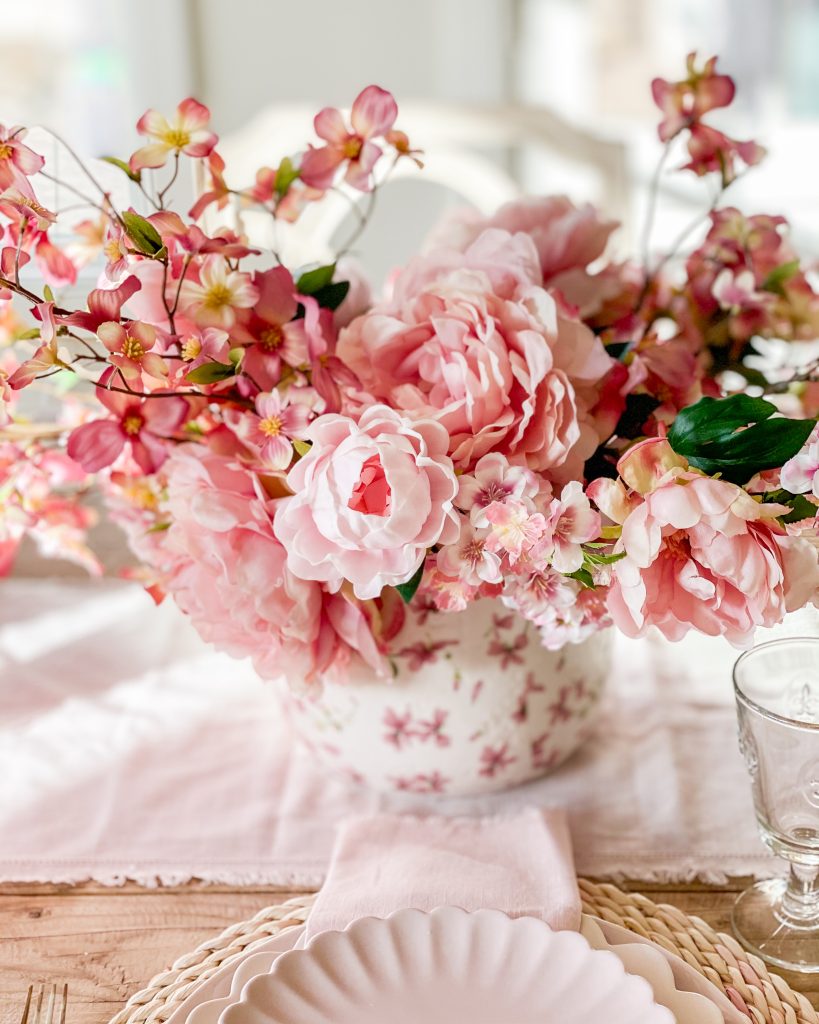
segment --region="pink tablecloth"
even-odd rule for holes
[[[0,881],[76,881],[174,883],[193,877],[222,882],[318,885],[324,877],[337,823],[347,816],[383,810],[430,809],[423,798],[378,796],[328,776],[291,743],[270,688],[257,682],[250,668],[206,649],[171,604],[156,611],[139,588],[121,583],[14,580],[0,582]],[[677,881],[697,876],[716,882],[731,874],[769,875],[775,868],[757,836],[745,769],[737,752],[729,670],[735,653],[720,642],[696,638],[681,645],[619,639],[604,712],[593,740],[555,775],[507,794],[435,804],[436,813],[489,814],[525,806],[567,807],[579,874]]]

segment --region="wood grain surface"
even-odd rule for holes
[[[20,885],[0,887],[0,1024],[19,1024],[27,987],[30,982],[68,982],[69,1004],[66,1024],[105,1024],[133,993],[143,987],[153,975],[218,931],[283,898],[281,888],[234,888],[193,883],[180,888],[148,890],[129,884],[118,890],[89,885],[71,887]],[[698,885],[663,887],[631,886],[656,901],[672,903],[688,914],[697,915],[719,930],[730,931],[730,906],[743,883],[717,888]],[[819,1009],[819,975],[784,975],[792,987],[804,993]]]

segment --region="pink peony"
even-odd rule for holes
[[[430,241],[436,246],[449,246],[464,250],[487,228],[497,228],[513,234],[522,233],[528,235],[534,243],[539,263],[541,280],[544,285],[559,290],[570,304],[579,307],[589,306],[600,289],[610,290],[611,282],[604,278],[599,281],[585,269],[603,255],[610,235],[618,226],[618,222],[602,219],[598,211],[590,204],[576,205],[566,196],[529,197],[504,204],[492,217],[485,218],[472,211],[458,211],[444,220],[433,233]]]
[[[585,326],[560,314],[555,300],[538,284],[537,255],[529,237],[489,230],[464,252],[442,251],[411,263],[396,281],[393,300],[354,321],[340,336],[337,353],[357,375],[366,391],[415,418],[435,418],[450,433],[450,453],[458,469],[468,470],[489,451],[499,451],[511,461],[541,472],[559,467],[578,469],[600,441],[587,413],[595,399],[595,386],[612,365],[601,344]]]
[[[318,417],[305,432],[313,446],[288,474],[288,484],[296,495],[284,501],[276,520],[277,533],[287,549],[289,570],[304,579],[324,581],[330,590],[338,591],[345,579],[351,582],[357,598],[376,598],[384,587],[407,581],[423,562],[428,548],[437,543],[453,543],[459,535],[458,517],[452,506],[458,485],[447,451],[448,437],[440,424],[429,420],[410,421],[386,406],[372,406],[358,421],[332,413]]]
[[[176,450],[167,464],[169,529],[153,536],[151,561],[164,560],[164,585],[204,638],[235,657],[250,656],[262,678],[276,678],[284,674],[290,682],[302,684],[331,669],[340,673],[353,655],[360,656],[380,674],[385,673],[385,663],[365,608],[344,594],[328,595],[319,584],[296,577],[288,568],[286,551],[274,533],[275,507],[257,487],[253,474],[244,467],[201,446],[187,445]]]
[[[618,468],[627,481],[638,484],[643,500],[629,511],[623,502],[606,502],[604,487],[594,489],[609,508],[627,510],[621,538],[615,549],[626,556],[614,565],[607,605],[616,625],[629,636],[638,636],[653,624],[668,638],[677,641],[692,627],[707,635],[723,635],[737,646],[749,641],[756,626],[773,626],[787,612],[809,601],[819,585],[819,571],[808,541],[787,534],[775,518],[786,510],[782,506],[760,503],[736,485],[683,469],[671,451],[662,439],[644,443],[624,456]]]

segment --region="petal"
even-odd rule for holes
[[[181,102],[177,108],[178,124],[185,130],[192,132],[205,128],[210,120],[211,114],[209,109],[204,105],[193,98],[189,97]]]
[[[95,472],[113,463],[124,448],[125,435],[118,422],[111,420],[97,420],[82,425],[74,430],[69,437],[67,447],[68,455],[88,472]]]
[[[156,341],[156,330],[152,325],[138,321],[134,321],[129,326],[128,333],[142,344],[143,348],[147,350],[152,348]]]
[[[164,397],[159,397],[148,399],[142,409],[142,413],[152,432],[160,434],[170,434],[179,428],[187,417],[190,407],[184,398],[178,396]]]
[[[97,335],[103,343],[108,351],[113,353],[120,351],[127,335],[123,326],[118,322],[109,321],[99,325],[97,331]]]
[[[170,126],[165,116],[153,109],[149,109],[141,116],[136,125],[138,133],[151,136],[160,136],[166,133],[170,130]]]
[[[372,142],[365,143],[357,160],[350,162],[344,179],[353,187],[361,191],[368,192],[373,189],[372,171],[382,153],[381,149]]]
[[[356,133],[366,138],[382,135],[391,128],[397,116],[398,110],[396,102],[391,93],[375,85],[371,85],[364,89],[354,101],[351,113],[351,122]]]
[[[147,353],[141,360],[142,369],[151,376],[155,378],[163,378],[168,376],[169,369],[167,364],[161,356],[155,353]]]
[[[265,462],[272,470],[283,470],[288,467],[292,458],[292,446],[288,440],[283,436],[279,435],[268,440],[263,448],[262,453]]]
[[[164,166],[172,147],[163,142],[157,142],[141,148],[132,154],[129,161],[130,169],[135,173],[145,168],[156,168]]]
[[[314,130],[319,137],[329,142],[344,143],[350,134],[339,109],[327,107],[321,110],[314,118]]]
[[[193,134],[190,143],[183,148],[182,152],[191,157],[198,158],[202,158],[209,155],[218,141],[218,135],[208,132],[197,132]]]
[[[29,147],[18,143],[14,148],[12,159],[19,170],[28,177],[40,171],[45,162],[44,158],[35,152]]]
[[[332,146],[326,146],[318,148],[310,148],[303,155],[300,167],[300,179],[307,185],[319,189],[327,189],[332,185],[338,168],[345,160],[342,149]]]

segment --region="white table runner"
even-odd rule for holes
[[[418,797],[375,795],[325,773],[292,744],[270,687],[258,683],[249,666],[209,651],[170,603],[157,610],[139,588],[129,583],[20,580],[0,581],[0,881],[70,882],[89,879],[112,885],[129,878],[148,885],[180,883],[194,877],[215,882],[318,886],[325,872],[336,824],[343,816],[382,809],[487,814],[527,805],[569,808],[577,869],[583,875],[651,881],[722,880],[731,875],[769,875],[778,869],[758,839],[745,768],[737,751],[730,668],[737,653],[721,642],[694,637],[674,646],[658,639],[631,641],[618,637],[612,674],[596,736],[555,775],[505,794],[431,804]]]

